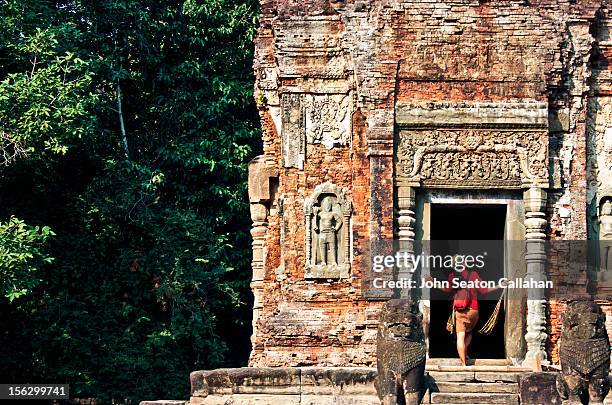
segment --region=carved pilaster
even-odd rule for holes
[[[282,133],[282,149],[284,164],[285,167],[293,167],[302,170],[304,166],[305,154],[305,123],[304,100],[304,94],[282,94],[281,99]]]
[[[305,242],[306,249],[305,250],[306,263],[311,263],[312,259],[312,250],[313,252],[312,243],[312,234],[310,230],[312,229],[312,217],[313,213],[312,206],[306,206],[305,209],[306,231],[305,234],[306,239]]]
[[[402,255],[405,253],[410,254],[414,254],[414,245],[416,216],[415,211],[415,200],[416,188],[408,186],[401,185],[397,187],[397,218],[396,237],[398,241],[398,252]],[[398,270],[397,279],[409,279],[415,270],[410,267],[400,267]],[[403,288],[400,292],[401,298],[408,298],[408,291]]]
[[[256,330],[256,326],[263,307],[262,299],[263,291],[263,283],[265,276],[265,246],[268,223],[268,218],[270,211],[270,206],[273,199],[273,192],[271,179],[278,176],[277,171],[266,165],[264,156],[258,156],[249,163],[249,177],[248,181],[250,209],[251,218],[253,222],[251,233],[253,239],[252,244],[253,253],[252,260],[252,269],[253,273],[251,286],[254,297],[252,342],[255,343]]]
[[[267,206],[261,203],[251,203],[250,210],[251,218],[253,222],[252,227],[250,232],[253,238],[252,245],[253,253],[252,262],[253,276],[252,281],[263,281],[264,277],[264,259],[265,237],[267,230],[268,224],[267,220],[268,216],[268,210]]]
[[[252,277],[251,288],[254,296],[253,309],[253,332],[251,338],[253,346],[255,344],[255,340],[257,325],[257,321],[263,309],[263,304],[262,299],[264,286],[265,266],[265,241],[268,224],[267,220],[269,212],[268,207],[261,203],[251,203],[250,207],[250,211],[253,224],[251,229],[252,241]]]
[[[415,214],[415,188],[408,186],[398,186],[397,189],[398,222],[397,231],[397,236],[400,243],[400,248],[405,251],[404,247],[408,248],[408,247],[413,246],[414,236],[415,238],[414,226],[416,221]]]
[[[352,212],[352,205],[349,201],[345,201],[343,209],[343,226],[345,230],[350,230],[350,220]],[[351,244],[350,235],[349,231],[349,236],[344,239],[344,263],[350,263]]]
[[[546,257],[545,232],[547,223],[544,211],[547,195],[545,190],[537,188],[531,188],[524,193],[524,199],[526,214],[525,224],[526,228],[526,254],[525,259],[527,268],[525,280],[546,281]],[[546,341],[548,336],[546,332],[546,297],[543,289],[530,288],[527,293],[527,308],[528,312],[527,319],[527,331],[525,338],[527,345],[527,351],[524,365],[534,367],[539,363],[548,363],[545,348]]]
[[[388,111],[376,111],[368,118],[369,127],[366,135],[368,147],[367,155],[369,160],[369,177],[377,180],[370,182],[369,193],[370,208],[369,213],[368,237],[370,250],[368,255],[372,258],[376,256],[384,256],[392,254],[394,249],[393,245],[395,221],[394,214],[394,177],[393,172],[394,145],[393,141],[394,127],[386,125],[393,122],[393,116],[387,116]],[[382,273],[376,273],[369,270],[362,274],[362,285],[364,297],[370,300],[387,300],[392,298],[393,292],[388,289],[379,289],[373,288],[372,279],[380,277],[391,280],[393,275],[386,271]]]

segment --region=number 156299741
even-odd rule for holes
[[[66,384],[0,384],[0,399],[69,399],[69,386]]]

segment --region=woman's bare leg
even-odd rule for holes
[[[466,332],[465,339],[465,353],[466,363],[467,365],[468,357],[468,350],[472,340],[473,335],[473,331],[469,331],[471,332]]]
[[[465,331],[460,331],[462,332],[457,332],[457,351],[462,365],[466,365],[466,335]]]

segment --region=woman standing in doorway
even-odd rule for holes
[[[462,272],[454,271],[449,274],[448,280],[449,288],[437,288],[445,293],[453,293],[453,301],[454,321],[457,338],[457,351],[462,365],[467,365],[467,354],[469,346],[472,340],[474,330],[479,319],[478,294],[487,294],[501,289],[503,287],[487,288],[480,285],[484,284],[478,272],[466,268]],[[469,288],[452,288],[456,285],[461,285],[462,281],[466,283]],[[428,281],[433,281],[432,276],[428,275],[424,277]]]

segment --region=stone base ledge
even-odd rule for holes
[[[192,372],[190,376],[191,386],[191,399],[189,405],[380,405],[374,385],[378,373],[375,368],[295,367],[293,368],[239,368]],[[504,368],[496,365],[476,365],[472,371],[464,371],[459,366],[446,371],[429,371],[426,380],[426,387],[432,388],[432,380],[443,382],[455,381],[467,385],[471,382],[477,385],[484,383],[495,384],[512,383],[517,385],[516,391],[520,396],[520,403],[527,405],[561,404],[561,400],[556,392],[555,381],[557,372],[528,372],[523,369],[510,367],[492,373],[491,368]],[[429,403],[429,396],[427,392],[422,403]],[[146,405],[162,405],[152,403]]]
[[[191,386],[191,405],[211,405],[230,403],[234,405],[282,404],[345,405],[353,404],[360,405],[380,404],[373,384],[378,372],[373,368],[330,368],[305,367],[301,368],[242,368],[192,372],[190,376]]]
[[[236,395],[213,395],[206,397],[192,397],[190,405],[290,405],[380,405],[380,402],[376,396],[368,395],[346,395],[342,396],[330,395],[277,395],[255,394],[238,394]]]

